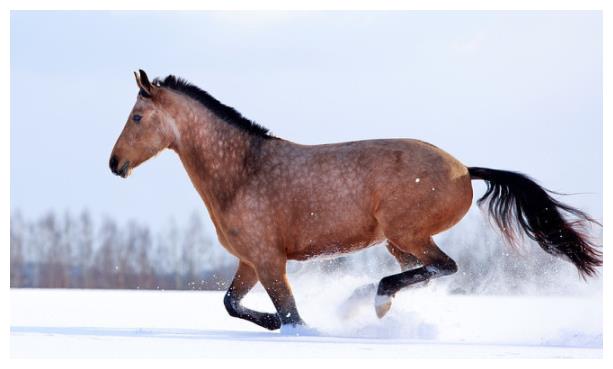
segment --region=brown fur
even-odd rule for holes
[[[226,122],[197,101],[175,90],[150,84],[142,71],[136,78],[141,91],[131,114],[142,114],[142,121],[137,125],[129,119],[112,152],[122,176],[127,176],[131,170],[163,149],[170,148],[177,153],[196,189],[204,201],[215,227],[220,243],[241,261],[237,275],[227,296],[226,306],[232,315],[253,321],[270,329],[278,329],[279,322],[239,306],[240,300],[259,280],[268,292],[279,314],[281,324],[301,324],[286,276],[285,266],[288,259],[303,260],[325,254],[348,253],[389,239],[390,249],[406,270],[420,264],[454,272],[455,264],[432,242],[432,236],[452,227],[465,215],[472,202],[471,176],[464,165],[439,148],[417,140],[405,139],[374,140],[310,146],[297,144],[283,139],[265,139]]]

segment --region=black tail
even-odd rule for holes
[[[489,213],[510,243],[516,243],[517,239],[516,229],[520,228],[532,239],[536,241],[547,253],[567,259],[577,267],[582,277],[596,275],[596,268],[602,265],[602,253],[597,245],[589,240],[583,229],[588,222],[600,224],[581,211],[559,202],[550,196],[551,192],[543,188],[528,177],[520,173],[483,168],[468,168],[471,178],[484,180],[487,184],[487,192],[477,201],[479,205],[489,200],[488,207]],[[572,222],[564,218],[560,211],[574,215],[578,219]]]

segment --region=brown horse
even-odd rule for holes
[[[602,252],[581,231],[581,223],[595,222],[584,213],[552,198],[549,192],[524,175],[513,172],[465,166],[446,152],[428,143],[409,139],[372,140],[321,145],[302,145],[274,137],[266,130],[197,87],[173,76],[151,82],[142,70],[135,75],[140,92],[128,120],[112,151],[110,165],[112,172],[124,178],[136,167],[166,148],[174,149],[182,162],[193,184],[203,200],[215,226],[220,243],[240,261],[235,277],[223,301],[231,316],[245,319],[271,330],[281,326],[302,324],[286,275],[286,260],[303,260],[320,255],[352,252],[384,241],[401,266],[403,272],[383,278],[379,283],[375,305],[379,318],[388,311],[394,294],[408,285],[457,272],[456,263],[436,246],[432,237],[456,224],[471,206],[473,196],[471,179],[485,180],[489,188],[478,203],[487,202],[489,213],[508,240],[516,241],[517,230],[526,234],[548,253],[565,258],[574,264],[582,276],[591,276],[602,263]],[[276,314],[252,311],[239,303],[258,281],[263,285],[277,310]],[[577,219],[570,221],[562,213],[574,215]]]

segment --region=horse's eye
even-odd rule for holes
[[[135,123],[139,123],[141,121],[142,117],[141,115],[135,114],[132,118]]]

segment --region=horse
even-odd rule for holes
[[[560,202],[531,178],[518,172],[466,166],[439,147],[416,139],[382,139],[315,145],[303,145],[273,136],[266,128],[244,117],[235,109],[223,104],[205,91],[183,79],[171,75],[151,81],[143,70],[134,73],[138,89],[136,101],[111,153],[109,167],[114,174],[126,179],[136,167],[167,148],[177,153],[193,185],[205,204],[221,244],[227,251],[239,259],[238,268],[223,301],[230,316],[246,320],[270,330],[286,327],[305,327],[296,305],[286,274],[287,260],[304,260],[318,256],[347,253],[385,242],[388,250],[400,264],[402,272],[381,278],[376,289],[375,312],[380,319],[387,313],[397,292],[408,286],[455,273],[458,269],[456,263],[437,246],[432,237],[457,224],[468,211],[473,199],[472,180],[486,181],[487,191],[476,203],[486,207],[487,213],[511,244],[517,244],[520,235],[526,235],[548,253],[570,261],[584,279],[595,275],[602,264],[601,246],[590,240],[584,225],[597,222],[584,212]],[[255,311],[243,306],[240,301],[260,281],[273,303],[277,313]]]

